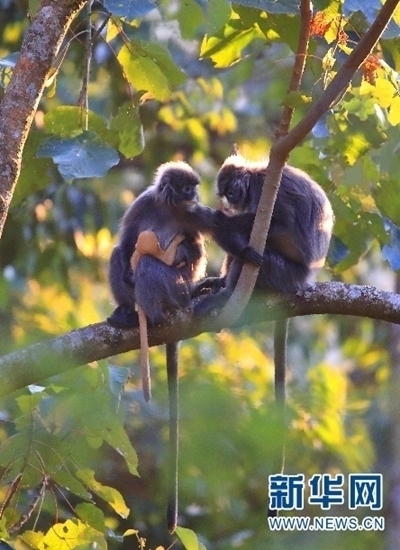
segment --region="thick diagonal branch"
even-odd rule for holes
[[[88,363],[139,348],[140,343],[138,330],[124,330],[116,329],[104,322],[76,330],[56,338],[33,345],[0,358],[0,395],[6,395],[29,384],[36,383],[48,377]],[[243,326],[288,317],[325,313],[366,317],[400,324],[400,295],[382,291],[370,286],[351,285],[340,283],[319,283],[300,293],[276,297],[259,296],[249,304],[239,320],[227,326]],[[224,326],[211,315],[207,318],[197,319],[191,317],[188,313],[178,312],[176,316],[170,320],[170,324],[149,329],[149,342],[151,346],[169,342],[174,342],[190,338],[205,332],[221,330]]]

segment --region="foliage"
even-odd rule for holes
[[[214,202],[210,181],[235,141],[245,157],[260,158],[268,153],[282,105],[295,107],[296,123],[336,74],[341,64],[373,20],[381,4],[374,0],[362,3],[317,0],[305,77],[300,92],[286,95],[300,24],[297,1],[165,1],[91,2],[89,42],[88,10],[77,18],[44,93],[24,153],[22,170],[0,248],[0,339],[2,352],[105,318],[111,310],[105,272],[118,222],[126,206],[150,180],[157,165],[172,158],[184,158],[202,174],[202,200]],[[154,401],[148,408],[139,394],[137,355],[115,358],[113,365],[93,364],[43,382],[7,398],[1,403],[0,462],[2,478],[1,539],[33,548],[127,548],[168,547],[176,539],[166,536],[164,525],[167,402],[163,352],[156,349],[150,358],[154,371]],[[280,468],[280,452],[273,410],[270,327],[257,327],[251,333],[205,335],[181,347],[181,518],[177,535],[186,550],[201,548],[328,548],[380,546],[380,533],[278,534],[269,532],[265,521],[267,476]],[[371,267],[387,273],[399,267],[398,155],[399,93],[398,18],[396,14],[377,48],[331,110],[314,128],[311,136],[291,153],[290,162],[310,173],[329,193],[336,215],[335,240],[330,256],[333,275],[346,281],[369,282]],[[327,318],[293,322],[286,472],[307,474],[379,470],[384,462],[388,425],[386,332],[366,319],[358,323]],[[17,4],[1,0],[4,16],[0,24],[0,86],[7,87],[28,20]],[[210,273],[219,270],[220,256],[215,249],[210,254]],[[87,50],[91,51],[91,71],[87,73]],[[29,2],[32,15],[38,4]]]

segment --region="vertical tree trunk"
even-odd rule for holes
[[[20,173],[23,149],[39,102],[50,71],[53,67],[56,56],[71,22],[88,0],[43,0],[33,21],[24,38],[20,54],[11,79],[0,105],[0,237],[1,237],[16,183]]]

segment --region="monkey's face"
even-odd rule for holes
[[[188,205],[199,202],[197,187],[199,183],[199,179],[195,173],[191,173],[185,170],[171,168],[163,174],[159,184],[159,200],[171,206],[182,206],[182,202]]]
[[[238,212],[244,211],[247,205],[248,190],[249,188],[249,175],[247,171],[237,167],[228,165],[221,168],[217,178],[217,192],[218,196],[226,201],[232,209]]]

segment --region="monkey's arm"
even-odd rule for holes
[[[230,216],[219,210],[214,210],[210,208],[199,205],[194,205],[189,209],[196,224],[203,227],[203,232],[210,234],[217,244],[229,254],[242,261],[252,263],[260,267],[263,262],[263,256],[257,252],[254,248],[249,245],[249,239],[254,220],[254,214],[248,213]]]

